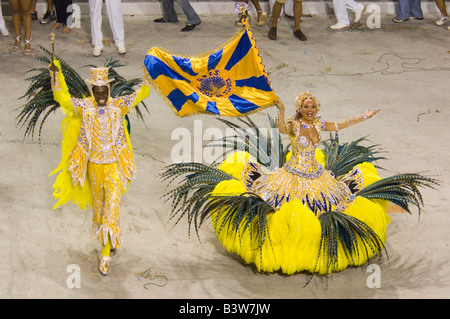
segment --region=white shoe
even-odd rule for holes
[[[9,35],[9,33],[7,29],[5,28],[7,27],[2,26],[4,27],[0,28],[0,35],[5,36],[5,37]]]
[[[126,49],[124,44],[117,44],[116,46],[119,54],[124,54],[126,53]]]
[[[349,28],[349,25],[347,24],[341,23],[337,23],[335,24],[330,26],[330,29],[333,30],[343,30]]]
[[[447,16],[441,16],[441,18],[439,20],[435,21],[435,24],[439,26],[443,25],[447,22],[449,21],[449,17]]]
[[[355,23],[360,22],[358,21],[362,18],[361,17],[364,13],[366,9],[365,5],[362,10],[357,12],[355,12],[355,16],[354,21]]]
[[[104,47],[94,47],[93,53],[92,51],[93,56],[97,57],[101,55],[103,48]]]

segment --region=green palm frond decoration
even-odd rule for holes
[[[275,121],[268,115],[270,125],[270,129],[261,129],[248,117],[237,118],[243,125],[237,124],[225,119],[219,118],[217,119],[225,124],[232,131],[233,135],[225,136],[224,138],[216,140],[207,145],[207,147],[220,147],[224,149],[222,156],[226,156],[228,153],[238,151],[246,151],[251,155],[262,165],[270,169],[283,166],[290,146],[284,146],[282,140],[281,135],[276,127]]]
[[[42,129],[44,124],[50,115],[54,113],[60,106],[53,98],[50,73],[48,67],[51,62],[52,55],[50,51],[42,46],[38,46],[40,52],[35,56],[35,60],[43,63],[45,67],[30,67],[26,73],[38,72],[24,80],[31,83],[26,91],[19,99],[25,99],[26,103],[20,107],[20,113],[16,118],[17,124],[20,128],[25,127],[24,139],[29,138],[34,138],[34,134],[37,127],[39,127],[39,142],[41,139]],[[91,95],[90,89],[83,78],[62,58],[55,56],[60,62],[61,66],[61,71],[65,77],[69,92],[73,97],[80,98],[86,97]],[[118,61],[109,58],[104,65],[110,67],[110,76],[116,80],[111,83],[111,97],[126,95],[134,92],[133,87],[141,83],[140,79],[127,80],[118,74],[115,68],[122,66]],[[136,106],[136,112],[138,117],[145,123],[141,110]],[[141,103],[148,112],[147,106],[142,102]]]
[[[410,203],[418,209],[419,217],[423,206],[423,198],[419,189],[421,187],[425,187],[435,189],[435,186],[439,186],[439,181],[433,178],[416,174],[399,174],[390,177],[384,178],[358,191],[355,195],[364,197],[368,199],[380,199],[387,200],[399,206],[406,211],[411,214],[411,211],[409,207]]]
[[[385,159],[385,157],[379,156],[380,151],[377,149],[378,145],[362,146],[360,143],[367,140],[365,136],[349,143],[340,144],[337,133],[334,138],[330,132],[330,138],[321,143],[324,147],[323,152],[326,159],[326,169],[332,172],[338,179],[347,173],[356,165],[366,162],[372,163],[378,160]],[[377,168],[381,168],[379,166],[375,165]]]
[[[222,156],[234,151],[245,151],[249,153],[262,165],[271,170],[277,167],[282,167],[286,161],[286,156],[291,148],[291,144],[283,145],[282,136],[276,127],[275,120],[268,114],[269,124],[269,129],[260,128],[248,117],[236,118],[245,125],[240,125],[225,119],[218,118],[218,120],[225,124],[234,134],[214,141],[207,145],[207,147],[222,147],[224,150]],[[386,158],[378,155],[381,153],[377,145],[364,146],[360,144],[368,140],[365,136],[350,143],[340,144],[337,133],[334,137],[330,134],[330,138],[322,142],[323,150],[326,160],[326,169],[332,171],[334,175],[338,178],[346,174],[356,165],[366,162],[374,162]]]
[[[250,236],[256,235],[259,249],[268,237],[267,214],[274,212],[272,207],[255,194],[251,193],[246,193],[234,196],[227,196],[213,195],[212,192],[219,182],[236,179],[230,175],[216,168],[197,163],[176,163],[168,166],[161,175],[161,180],[168,182],[168,185],[176,181],[178,186],[164,194],[165,201],[171,201],[172,210],[169,219],[177,218],[176,225],[186,214],[190,231],[193,226],[199,238],[199,229],[203,222],[214,215],[214,221],[220,232],[225,231],[229,234],[240,236],[245,231],[249,231]]]
[[[206,216],[202,215],[202,207],[209,204],[213,200],[211,194],[215,187],[222,181],[234,179],[235,178],[218,169],[203,164],[190,162],[191,163],[177,163],[167,166],[161,175],[161,181],[168,182],[168,186],[177,180],[178,186],[164,194],[165,202],[171,201],[172,210],[169,219],[179,216],[175,224],[177,224],[186,214],[187,216],[190,230],[192,224],[196,225],[194,226],[198,236],[198,231]]]
[[[384,245],[382,241],[376,233],[368,225],[354,217],[338,212],[330,211],[319,216],[319,220],[321,224],[322,229],[318,256],[314,272],[316,272],[321,257],[326,266],[326,274],[330,274],[338,269],[339,251],[339,247],[342,246],[344,252],[348,259],[355,263],[358,261],[361,248],[358,238],[362,240],[363,247],[362,251],[366,254],[365,259],[369,258],[371,251],[375,257],[382,252]]]
[[[51,62],[51,52],[43,47],[39,46],[40,54],[34,56],[36,60],[45,64],[42,68],[31,67],[26,73],[35,72],[40,72],[25,79],[25,81],[31,82],[24,95],[19,98],[27,101],[21,108],[20,112],[16,119],[17,125],[21,127],[26,126],[24,135],[24,139],[29,137],[33,138],[35,130],[38,124],[40,118],[42,118],[39,127],[39,139],[40,141],[43,125],[50,114],[54,113],[56,109],[60,107],[58,103],[53,99],[53,95],[51,87],[51,80],[48,66]],[[82,78],[69,66],[67,62],[62,59],[58,58],[61,63],[61,70],[66,78],[70,94],[75,97],[81,98],[90,94],[89,89]]]

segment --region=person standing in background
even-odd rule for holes
[[[337,19],[337,23],[330,26],[330,30],[342,30],[347,29],[350,25],[348,14],[348,9],[354,12],[355,16],[354,23],[358,23],[365,9],[364,5],[353,0],[333,0],[334,11]]]
[[[124,37],[124,27],[121,0],[106,0],[105,3],[110,25],[113,35],[115,44],[119,54],[125,54],[126,52]],[[92,42],[94,49],[92,54],[95,56],[100,56],[103,50],[103,37],[101,29],[102,25],[102,8],[103,0],[89,0],[91,30]]]
[[[53,0],[47,0],[47,9],[45,14],[44,15],[42,20],[40,20],[40,24],[48,24],[56,20],[56,16],[54,10],[54,5]],[[60,2],[60,0],[56,0],[55,2]],[[36,3],[36,2],[35,2],[34,7],[35,9]],[[34,1],[36,0],[32,0]]]
[[[32,21],[31,18],[32,0],[9,0],[10,5],[12,10],[12,17],[14,29],[15,36],[15,40],[11,50],[19,50],[21,46],[22,38],[25,43],[23,53],[27,55],[32,52],[31,47],[31,25]],[[22,25],[25,34],[23,39],[22,34]]]
[[[0,5],[0,35],[5,36],[5,37],[9,35],[9,33],[5,25],[5,22],[3,18],[2,11],[1,2]]]
[[[410,19],[423,20],[423,13],[421,7],[421,0],[399,0],[396,16],[391,20],[394,22],[399,23],[407,21]]]
[[[200,18],[192,7],[188,0],[176,0],[178,4],[181,8],[185,14],[187,18],[187,23],[185,27],[180,32],[187,32],[192,30],[202,22]],[[171,22],[174,23],[178,22],[178,16],[175,10],[174,5],[174,0],[162,0],[163,16],[162,18],[155,19],[154,22],[159,23]]]
[[[65,34],[69,33],[71,30],[69,26],[67,25],[71,23],[72,22],[68,22],[68,20],[72,14],[72,11],[68,12],[69,8],[69,6],[72,6],[72,0],[56,0],[55,2],[55,6],[57,18],[55,24],[53,24],[50,28],[51,30],[55,30],[61,27],[62,27],[62,33]]]
[[[272,40],[276,40],[277,36],[277,28],[278,20],[280,16],[283,6],[287,0],[276,0],[273,6],[272,11],[272,25],[270,29],[268,34],[268,38]],[[302,41],[306,41],[307,37],[303,33],[300,28],[300,25],[302,13],[302,0],[294,0],[294,29],[293,33],[298,39]]]
[[[441,14],[441,18],[436,21],[435,22],[436,25],[441,26],[448,22],[449,20],[449,16],[447,12],[446,5],[444,0],[436,0],[436,4]],[[450,30],[450,27],[448,27],[446,28]]]
[[[36,6],[37,0],[32,0],[32,4],[31,13],[32,20],[38,20],[38,18],[36,10]]]

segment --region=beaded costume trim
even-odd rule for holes
[[[284,167],[287,171],[291,173],[299,176],[304,178],[311,179],[316,179],[320,177],[323,173],[324,169],[323,166],[320,165],[317,167],[317,171],[312,173],[306,173],[295,168],[289,165],[289,163],[285,163]]]

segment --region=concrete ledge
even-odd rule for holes
[[[221,1],[192,1],[191,4],[199,15],[227,15],[234,14],[235,7],[237,2],[233,1],[229,1],[225,2]],[[142,2],[122,2],[123,11],[124,15],[160,15],[162,12],[160,2]],[[332,1],[303,1],[303,13],[317,15],[334,14]],[[389,1],[361,1],[364,5],[376,4],[380,6],[381,14],[394,14],[397,6],[397,2]],[[422,9],[424,14],[439,14],[438,9],[434,1],[422,1]],[[89,10],[88,3],[87,2],[77,3],[80,7],[82,15],[89,15]],[[45,2],[37,2],[37,10],[40,15],[44,15],[46,8]],[[262,7],[268,12],[271,12],[269,2],[261,2]],[[9,15],[9,6],[2,5],[4,9],[3,14]],[[251,14],[256,14],[254,7],[250,5],[251,9]],[[179,13],[182,13],[181,9],[176,5]]]

